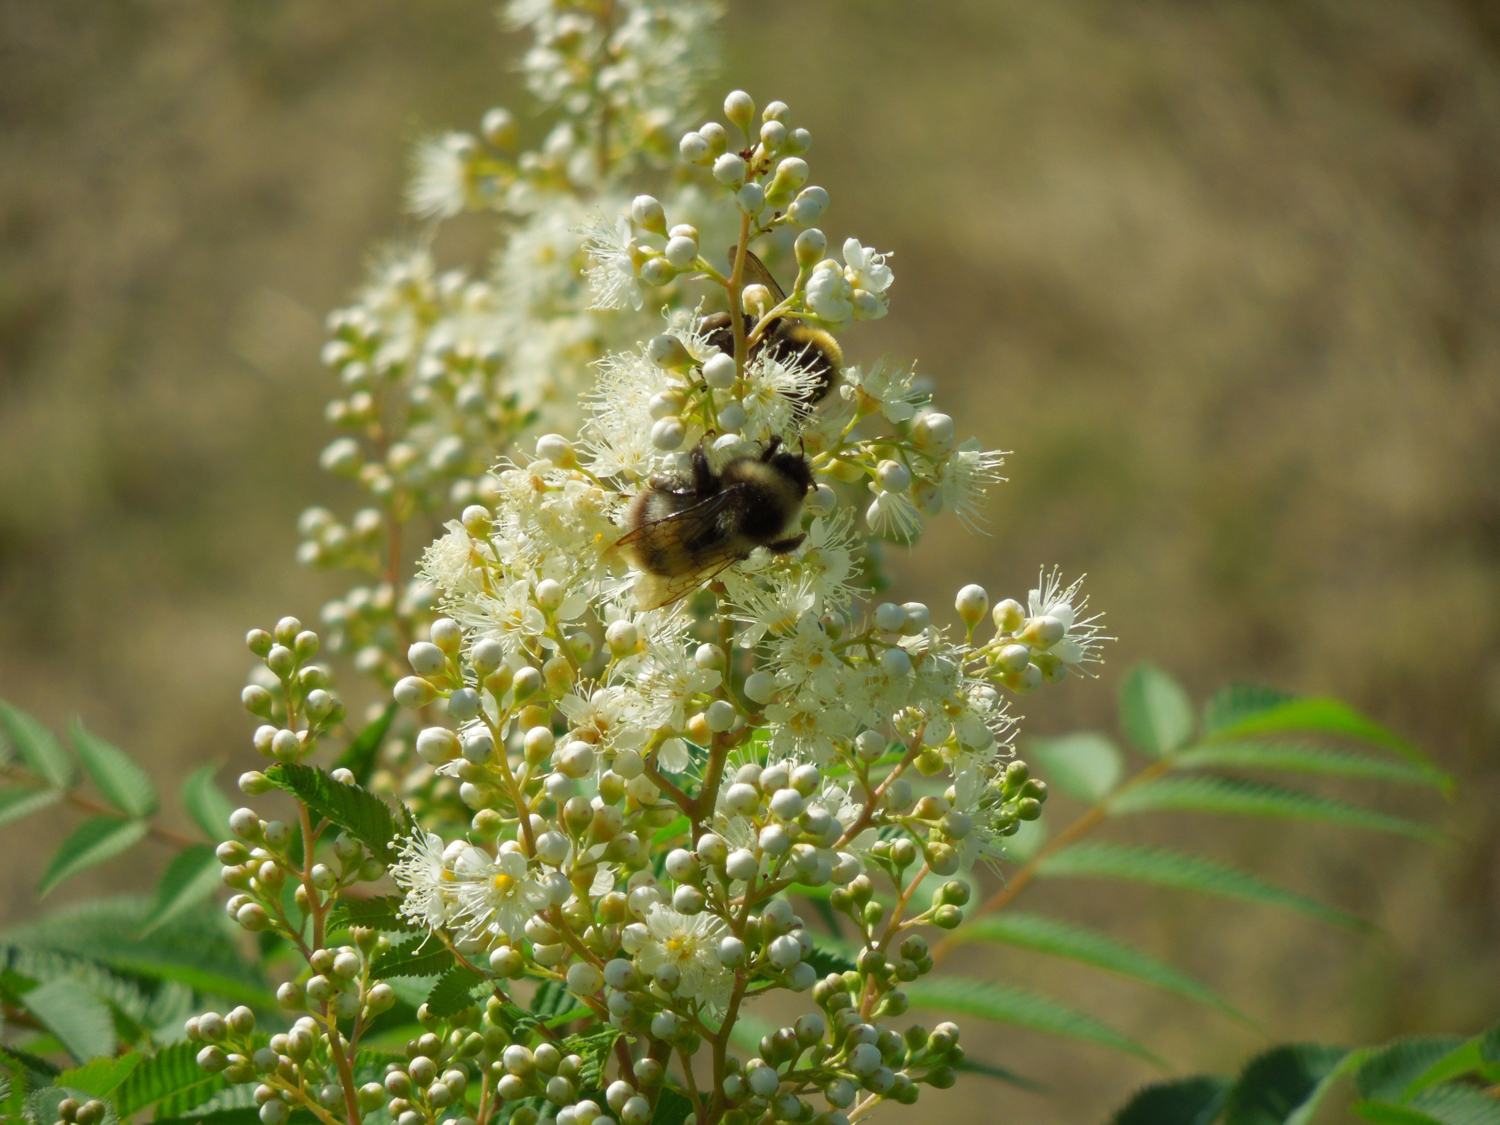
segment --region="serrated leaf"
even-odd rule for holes
[[[1447,1083],[1423,1091],[1406,1103],[1401,1105],[1375,1100],[1359,1100],[1350,1107],[1354,1112],[1374,1125],[1500,1125],[1500,1101],[1481,1090],[1471,1086]]]
[[[115,970],[151,979],[176,981],[202,993],[272,1009],[277,1005],[259,968],[244,958],[236,945],[232,925],[216,907],[206,904],[187,910],[146,936],[140,932],[150,910],[150,901],[143,896],[121,896],[76,904],[50,913],[33,923],[6,931],[3,940],[22,949],[63,953],[95,961]]]
[[[650,1125],[681,1125],[692,1112],[692,1104],[688,1098],[669,1088],[663,1088],[660,1092]]]
[[[1320,1094],[1324,1080],[1334,1072],[1349,1053],[1345,1048],[1303,1044],[1277,1047],[1257,1057],[1243,1071],[1226,1095],[1224,1125],[1292,1125],[1296,1112]]]
[[[583,1091],[594,1091],[599,1089],[605,1068],[616,1041],[622,1033],[619,1029],[606,1025],[600,1028],[568,1036],[559,1045],[564,1054],[578,1054],[583,1060],[578,1079],[578,1088]]]
[[[211,897],[222,884],[221,874],[223,867],[212,848],[207,845],[194,845],[184,849],[175,856],[158,884],[155,903],[142,929],[143,934],[148,933],[201,902]]]
[[[815,948],[810,955],[804,956],[803,960],[811,964],[821,978],[833,973],[841,973],[854,970],[856,965],[837,944],[826,935],[819,934],[814,936]]]
[[[134,1052],[115,1058],[103,1057],[95,1059],[84,1066],[64,1071],[57,1077],[56,1084],[82,1090],[95,1097],[103,1098],[112,1094],[130,1075],[145,1058],[142,1054]]]
[[[111,816],[99,816],[83,822],[63,843],[53,855],[38,886],[37,897],[42,898],[66,879],[117,856],[141,840],[147,832],[147,826],[143,821],[123,819]]]
[[[1231,1080],[1222,1076],[1204,1075],[1148,1086],[1137,1092],[1111,1119],[1111,1125],[1210,1125],[1220,1115]]]
[[[1009,911],[977,918],[954,931],[954,939],[993,941],[1090,964],[1186,997],[1211,1007],[1243,1023],[1252,1024],[1247,1018],[1206,986],[1165,963],[1098,932],[1045,917]]]
[[[128,1118],[145,1108],[175,1095],[186,1093],[195,1099],[191,1105],[201,1104],[226,1085],[222,1077],[207,1073],[197,1066],[196,1055],[201,1046],[186,1040],[182,1040],[163,1047],[136,1067],[115,1091],[114,1100],[122,1116]]]
[[[33,1076],[33,1085],[51,1084],[61,1072],[61,1068],[46,1059],[11,1045],[0,1043],[0,1061],[6,1060],[22,1068]]]
[[[1215,776],[1164,777],[1132,787],[1112,798],[1107,808],[1111,815],[1161,811],[1184,811],[1223,815],[1245,815],[1316,822],[1388,832],[1428,841],[1442,840],[1441,833],[1425,825],[1308,792],[1234,778]]]
[[[33,813],[49,807],[62,799],[64,791],[60,789],[43,788],[30,785],[0,787],[0,826],[23,818]]]
[[[421,932],[421,927],[400,915],[399,910],[403,900],[399,895],[386,895],[367,899],[341,898],[328,917],[327,926],[329,930],[359,926],[386,933],[401,932]]]
[[[976,1016],[998,1022],[1011,1024],[1113,1048],[1162,1065],[1155,1055],[1128,1037],[1087,1016],[1047,997],[1007,985],[952,976],[943,976],[910,983],[904,989],[911,1006]]]
[[[1219,690],[1203,706],[1203,726],[1206,733],[1212,734],[1228,728],[1251,716],[1267,711],[1293,700],[1295,696],[1275,688],[1241,683],[1235,683]]]
[[[78,1062],[83,1063],[100,1056],[113,1055],[116,1044],[116,1032],[112,1015],[108,1006],[75,977],[60,976],[37,986],[22,995],[22,1003],[43,1026],[47,1028]]]
[[[266,775],[274,784],[298,797],[314,812],[342,828],[370,849],[375,858],[388,866],[396,861],[398,825],[390,806],[368,790],[336,781],[325,771],[302,765],[278,763],[266,771]]]
[[[966,1058],[953,1069],[961,1073],[973,1073],[1020,1087],[1034,1093],[1046,1093],[1051,1092],[1046,1085],[1018,1074],[998,1065]]]
[[[379,980],[394,977],[425,976],[442,975],[456,963],[451,951],[428,935],[424,936],[391,948],[377,957],[371,967],[371,976]]]
[[[1121,753],[1110,739],[1096,732],[1080,732],[1060,737],[1030,740],[1026,748],[1027,759],[1040,768],[1048,781],[1064,793],[1089,803],[1095,803],[1113,791],[1120,781],[1124,767]]]
[[[487,979],[482,974],[466,965],[454,964],[446,970],[428,995],[426,1003],[431,1014],[443,1018],[455,1015],[475,1005],[473,990]]]
[[[1195,723],[1193,708],[1187,693],[1175,679],[1154,665],[1144,664],[1134,668],[1127,674],[1120,687],[1121,723],[1128,740],[1145,755],[1160,758],[1183,746],[1192,735]]]
[[[367,784],[374,769],[378,752],[387,734],[399,706],[393,701],[387,705],[377,718],[363,727],[345,749],[335,764],[335,768],[347,768],[354,774],[356,783],[362,786]]]
[[[1425,1070],[1415,1076],[1402,1092],[1398,1100],[1409,1098],[1424,1088],[1480,1071],[1485,1064],[1481,1048],[1482,1037],[1475,1037],[1462,1042],[1448,1053],[1437,1059]]]
[[[129,817],[149,817],[158,809],[158,798],[155,786],[146,772],[119,748],[89,732],[76,717],[71,724],[71,736],[74,750],[88,775],[108,803]]]
[[[1088,877],[1130,880],[1151,885],[1227,897],[1293,910],[1351,929],[1368,929],[1367,923],[1350,914],[1266,882],[1250,874],[1201,857],[1141,846],[1089,842],[1071,846],[1048,857],[1037,866],[1040,877]]]
[[[1398,761],[1373,757],[1345,750],[1277,742],[1244,741],[1206,744],[1186,749],[1173,757],[1172,766],[1179,769],[1262,769],[1391,782],[1400,784],[1441,785],[1432,773]]]
[[[1209,741],[1235,741],[1259,735],[1313,733],[1342,736],[1385,747],[1431,775],[1440,785],[1451,786],[1452,779],[1437,769],[1419,748],[1342,701],[1331,697],[1310,697],[1287,700],[1275,706],[1245,715],[1237,721],[1214,731]]]
[[[10,744],[30,771],[49,785],[58,788],[67,788],[76,770],[71,756],[51,731],[35,718],[0,699],[0,729],[4,730]]]
[[[229,828],[229,817],[235,806],[217,785],[214,779],[219,767],[215,764],[208,764],[195,771],[185,779],[180,794],[184,806],[195,822],[210,840],[221,842],[233,838]]]
[[[1459,1036],[1410,1036],[1395,1040],[1372,1052],[1355,1073],[1354,1085],[1361,1098],[1378,1101],[1401,1101],[1410,1087],[1439,1061],[1450,1054],[1464,1042]]]

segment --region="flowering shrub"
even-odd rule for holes
[[[896,278],[887,255],[850,236],[834,258],[820,226],[832,200],[811,181],[810,138],[785,105],[730,92],[723,117],[685,132],[684,107],[705,63],[712,4],[515,2],[509,16],[536,36],[523,61],[529,88],[557,119],[538,151],[519,153],[512,115],[492,110],[476,136],[455,133],[421,145],[409,203],[434,222],[472,207],[498,212],[506,237],[485,277],[438,271],[425,245],[386,255],[357,303],[332,315],[324,359],[343,387],[327,417],[346,432],[323,450],[323,467],[365,487],[372,504],[344,522],[322,507],[303,513],[301,560],[364,576],[322,612],[323,636],[290,616],[247,637],[258,664],[242,696],[265,767],[238,779],[248,797],[291,794],[289,818],[229,806],[206,772],[183,793],[208,842],[167,837],[183,847],[149,909],[103,911],[124,936],[112,949],[41,931],[12,937],[10,1006],[85,1065],[65,1073],[18,1049],[8,1091],[36,1120],[93,1123],[155,1105],[158,1119],[355,1122],[604,1125],[785,1121],[845,1125],[971,1070],[953,1022],[897,1024],[914,1007],[978,1014],[1148,1053],[1097,1022],[1020,989],[928,976],[956,939],[1010,941],[1106,966],[1231,1010],[1200,985],[1099,935],[1023,916],[991,916],[1051,863],[1055,873],[1122,875],[1338,914],[1191,856],[1073,846],[1104,814],[1187,807],[1325,819],[1422,834],[1421,827],[1304,793],[1168,770],[1244,766],[1260,736],[1260,765],[1441,783],[1417,752],[1340,704],[1242,692],[1220,697],[1199,726],[1180,686],[1149,667],[1126,680],[1124,729],[1151,764],[1122,786],[1122,753],[1099,736],[1036,745],[1042,771],[1095,808],[1049,845],[1038,826],[1048,786],[1015,756],[1009,699],[1090,670],[1106,640],[1077,583],[1045,569],[1022,601],[962,587],[948,625],[924,603],[882,601],[881,543],[913,543],[928,519],[951,517],[978,531],[1003,455],[959,434],[908,365],[846,356],[837,335],[888,312]],[[72,756],[36,722],[9,708],[2,715],[21,761],[0,813],[7,820],[63,798],[96,814],[53,860],[43,890],[154,833],[155,789],[123,753],[78,729],[73,747],[107,804],[76,793]],[[112,980],[122,954],[179,988],[176,1009],[241,995],[245,1004],[192,1016],[173,1047],[168,1000],[145,997],[121,1057],[79,1013],[98,1000],[35,958],[64,955]],[[172,978],[146,935],[182,933],[217,880],[230,889],[226,914],[260,942],[261,963],[248,983],[228,970]],[[389,700],[352,731],[324,650],[347,657]],[[1264,739],[1307,731],[1381,742],[1407,762],[1302,747],[1267,753]],[[751,1009],[772,992],[794,993],[802,1014],[785,1026],[761,1024]],[[971,904],[977,867],[1023,863],[991,900]],[[412,538],[427,516],[453,515],[408,574]],[[655,175],[657,196],[626,190]]]

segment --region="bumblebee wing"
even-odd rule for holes
[[[729,498],[730,491],[725,489],[697,503],[660,518],[643,522],[616,541],[618,546],[627,547],[638,545],[648,534],[659,537],[664,542],[679,550],[694,551],[696,545],[709,542],[718,535],[717,517]]]
[[[773,303],[778,304],[785,299],[785,293],[764,263],[754,252],[747,250],[743,280],[743,285],[761,284],[771,291]],[[738,247],[730,247],[729,256],[729,266],[732,271]]]
[[[685,573],[668,577],[642,572],[638,576],[634,589],[638,609],[643,611],[664,607],[697,590],[739,559],[735,552],[726,547],[703,560],[701,565]]]

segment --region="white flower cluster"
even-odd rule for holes
[[[824,235],[809,223],[828,206],[821,189],[805,189],[807,132],[787,129],[784,104],[767,106],[756,144],[748,95],[735,92],[724,108],[750,145],[731,153],[725,126],[702,126],[682,142],[688,162],[711,167],[740,220],[740,242],[723,270],[698,252],[697,230],[655,197],[639,196],[620,218],[601,217],[588,239],[596,304],[629,303],[678,278],[707,280],[732,312],[670,313],[659,336],[603,359],[575,438],[546,433],[529,456],[502,463],[489,490],[427,550],[422,569],[446,614],[406,653],[413,673],[395,685],[395,700],[426,715],[447,714],[416,737],[416,752],[439,774],[457,781],[472,823],[454,839],[424,829],[408,839],[392,872],[405,897],[401,913],[504,982],[521,977],[557,981],[636,1044],[606,1100],[623,1121],[638,1117],[654,1059],[715,1043],[707,1084],[688,1087],[700,1122],[813,1119],[812,1090],[826,1098],[825,1125],[838,1125],[884,1098],[914,1101],[918,1082],[949,1082],[956,1049],[950,1029],[905,1039],[879,1022],[907,1010],[901,986],[932,966],[917,927],[957,925],[969,890],[956,874],[1001,857],[1005,838],[1039,814],[1046,791],[1011,754],[1004,691],[1021,694],[1087,667],[1103,639],[1077,588],[1045,573],[1025,605],[968,585],[956,595],[960,632],[942,628],[921,602],[867,604],[868,537],[912,538],[925,516],[948,510],[972,522],[1000,464],[917,393],[909,368],[847,367],[830,331],[884,312],[893,274],[882,256],[849,239],[841,265],[823,257]],[[722,1049],[742,1004],[772,989],[813,990],[818,1009],[761,1043],[761,1056],[741,1065]],[[497,1088],[501,1098],[546,1096],[560,1125],[604,1119],[573,1083],[537,1085],[538,1052],[514,1053]],[[782,896],[789,891],[826,897],[860,935],[853,969],[820,974],[824,946]],[[784,294],[749,243],[794,224],[797,278]],[[898,905],[889,909],[875,893],[884,882]]]

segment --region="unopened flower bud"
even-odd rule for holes
[[[634,198],[631,207],[631,218],[636,225],[649,232],[663,235],[666,231],[665,213],[661,203],[653,196],[642,194]]]
[[[735,153],[726,153],[716,157],[713,167],[713,177],[723,185],[737,187],[744,182],[746,171],[745,160]]]

